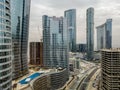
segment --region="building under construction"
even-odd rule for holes
[[[120,90],[120,49],[111,49],[107,50],[102,50],[101,52],[102,56],[102,60],[100,61],[102,61],[101,65],[102,69],[102,74],[101,72],[102,79],[101,86],[102,90]]]
[[[38,65],[43,66],[43,42],[30,42],[30,65]]]

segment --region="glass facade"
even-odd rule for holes
[[[49,17],[45,15],[43,17],[43,51],[44,49],[43,54],[43,58],[44,66],[51,67],[57,67],[68,68],[68,48],[69,50],[68,45],[68,39],[67,24],[67,20],[65,18],[61,17],[60,18],[54,17]]]
[[[87,56],[88,60],[92,60],[93,59],[94,47],[94,8],[88,8],[87,11],[87,20],[86,18],[87,22]]]
[[[105,48],[108,49],[112,48],[112,19],[107,19],[105,23],[104,24],[97,27],[97,49],[99,50],[104,48],[105,50]]]
[[[106,48],[108,49],[112,48],[112,19],[107,19],[106,22]]]
[[[86,44],[77,44],[76,49],[77,47],[77,52],[85,53],[86,51]]]
[[[105,28],[105,24],[98,26],[97,29],[97,50],[99,50],[105,48],[106,48],[106,35]]]
[[[76,9],[72,9],[65,11],[64,15],[67,19],[68,27],[68,29],[69,33],[68,31],[69,37],[69,50],[73,52],[77,51],[76,50]]]
[[[10,76],[12,76],[12,72],[11,67],[12,58],[11,58],[12,56],[11,51],[12,53],[12,49],[11,45],[12,47],[12,43],[11,39],[12,41],[11,30],[11,11],[10,4],[11,6],[10,1],[11,0],[0,0],[0,90],[11,90],[12,81],[12,77]]]
[[[11,5],[12,12],[11,10],[12,14],[12,45],[13,43],[12,47],[13,49],[12,55],[13,53],[13,79],[15,79],[23,75],[28,73],[28,60],[27,55],[28,39],[29,27],[29,23],[30,7],[30,0],[11,0],[11,3],[12,7]]]

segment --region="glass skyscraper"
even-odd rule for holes
[[[12,53],[12,49],[11,45],[12,47],[12,43],[11,39],[12,41],[11,30],[11,10],[10,5],[11,7],[10,0],[0,0],[0,90],[11,90],[12,86],[12,79],[11,75],[12,77],[12,72],[11,68],[12,68],[11,66],[12,58],[11,58],[12,56],[11,51]]]
[[[94,51],[94,8],[88,8],[87,11],[87,15],[85,16],[87,16],[86,20],[87,22],[87,26],[86,24],[87,28],[87,56],[88,60],[92,60],[93,59]]]
[[[49,67],[55,67],[68,68],[68,49],[69,51],[68,42],[68,37],[67,22],[66,18],[60,17],[61,18],[54,17],[56,16],[52,17],[49,17],[45,15],[43,17],[43,58],[44,66]]]
[[[12,43],[13,53],[12,51],[13,57],[13,79],[15,79],[23,75],[28,73],[28,59],[27,55],[28,45],[28,39],[29,29],[29,25],[30,9],[30,1],[32,0],[11,0],[11,6],[12,22],[11,20],[12,26]]]
[[[97,28],[97,50],[99,50],[105,48],[106,48],[106,32],[105,25],[107,24],[103,24],[101,25],[95,28]]]
[[[99,50],[105,48],[103,49],[108,49],[112,48],[112,19],[107,19],[105,23],[97,27],[97,49]]]
[[[64,15],[67,19],[68,26],[68,30],[69,32],[68,31],[69,36],[68,40],[69,38],[69,50],[73,52],[77,51],[76,50],[76,9],[69,9],[71,10],[66,10],[64,14]]]
[[[106,22],[106,48],[108,49],[112,48],[112,19],[107,19]]]

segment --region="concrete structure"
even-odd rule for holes
[[[77,44],[76,49],[77,52],[85,53],[86,51],[86,44]]]
[[[80,69],[80,59],[73,57],[74,58],[69,58],[69,67],[71,71],[74,71],[74,69]]]
[[[29,29],[29,25],[30,9],[30,1],[32,0],[11,0],[11,18],[12,22],[11,20],[12,30],[12,43],[13,53],[12,51],[13,57],[13,79],[15,79],[28,73],[28,53],[27,55],[28,47],[28,39]]]
[[[43,66],[43,42],[30,42],[30,65],[38,65]]]
[[[108,49],[110,50],[105,49],[107,50],[102,50],[101,52],[102,56],[102,59],[101,57],[102,61],[101,64],[102,70],[101,77],[102,75],[101,86],[102,90],[120,90],[120,84],[119,86],[120,82],[120,49]]]
[[[76,69],[80,69],[80,60],[76,60],[75,63],[75,65]]]
[[[68,70],[66,69],[62,70],[59,70],[61,71],[47,73],[40,76],[31,82],[30,85],[33,89],[34,90],[56,90],[62,87],[63,85],[64,87],[64,85],[69,79],[68,74]]]
[[[97,50],[99,50],[104,48],[105,50],[105,48],[108,49],[112,48],[112,19],[107,19],[105,23],[95,28],[97,28]]]
[[[12,41],[11,30],[11,11],[10,13],[11,9],[10,7],[11,5],[10,0],[0,0],[0,90],[11,90],[12,88],[12,72],[11,67],[12,69],[11,65],[12,61],[12,43],[11,39]]]
[[[70,71],[74,71],[74,68],[73,63],[70,63],[69,65],[69,69]]]
[[[86,17],[87,26],[86,24],[87,30],[87,58],[88,60],[92,60],[93,59],[94,49],[94,8],[88,8],[87,11],[87,15],[86,13],[87,19]]]
[[[71,52],[75,52],[76,50],[76,9],[68,9],[70,10],[66,10],[64,13],[64,17],[68,18],[67,19],[68,27],[68,29],[69,33],[68,31],[69,35],[69,49]]]
[[[49,67],[55,67],[68,68],[68,48],[69,50],[68,41],[68,34],[67,25],[67,21],[66,19],[62,17],[58,18],[54,16],[55,17],[49,17],[45,15],[43,17],[43,51],[44,49],[43,54],[43,58],[44,66]]]

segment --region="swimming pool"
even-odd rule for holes
[[[18,82],[21,84],[28,84],[29,82],[42,74],[44,73],[35,73],[30,76]]]

